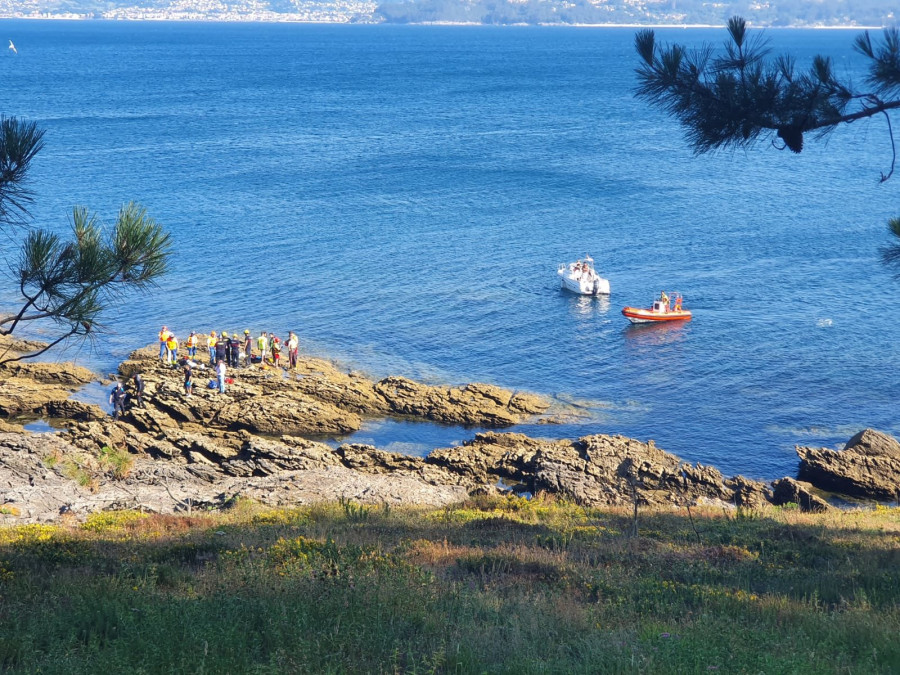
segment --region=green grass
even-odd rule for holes
[[[693,526],[684,511],[641,512],[638,537],[628,537],[632,523],[629,511],[588,509],[541,499],[481,498],[455,508],[420,510],[358,506],[346,501],[293,510],[271,510],[241,501],[228,513],[167,517],[130,512],[97,514],[78,526],[30,525],[0,529],[0,671],[55,673],[799,673],[900,673],[900,574],[900,509],[809,515],[788,508],[736,514],[715,509],[693,514]]]

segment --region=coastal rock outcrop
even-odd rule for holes
[[[361,416],[384,416],[413,417],[448,424],[488,427],[507,427],[546,412],[550,406],[549,401],[532,394],[511,391],[491,385],[476,383],[455,387],[426,385],[400,377],[389,377],[375,382],[358,373],[343,373],[331,362],[311,357],[301,357],[295,371],[257,365],[230,371],[236,381],[223,398],[202,388],[213,374],[201,360],[195,372],[195,398],[189,405],[184,399],[180,384],[180,371],[159,361],[157,348],[147,347],[135,351],[119,367],[119,374],[127,378],[141,372],[147,384],[145,399],[177,420],[199,422],[222,428],[244,428],[262,434],[345,434],[361,428]]]
[[[64,401],[71,395],[71,391],[55,385],[47,385],[21,378],[0,379],[0,415],[7,417],[12,417],[39,413],[44,407],[54,401]]]
[[[88,369],[68,362],[58,363],[20,361],[7,363],[0,367],[0,376],[26,379],[41,383],[58,385],[65,387],[74,387],[94,381],[98,379],[96,375]]]
[[[427,461],[457,472],[477,483],[490,483],[499,479],[530,492],[545,491],[561,495],[583,505],[624,505],[636,502],[647,505],[686,504],[711,501],[739,506],[758,506],[768,500],[768,490],[764,484],[739,477],[726,481],[716,469],[699,465],[690,465],[648,443],[619,436],[593,435],[576,440],[537,440],[518,434],[489,432],[477,434],[475,439],[455,448],[436,450],[427,457]]]
[[[293,464],[304,468],[283,469],[273,473],[255,472],[237,476],[226,473],[216,465],[161,462],[146,455],[136,455],[125,476],[114,479],[104,474],[98,460],[63,437],[50,434],[0,433],[0,521],[29,522],[54,521],[64,512],[81,518],[92,512],[111,509],[131,509],[162,513],[183,512],[195,509],[224,507],[235,499],[245,497],[270,506],[291,506],[344,499],[364,504],[413,504],[437,506],[459,502],[467,496],[466,488],[454,485],[434,485],[407,475],[366,474],[346,467],[322,454],[322,462],[314,459],[307,464]],[[270,462],[284,450],[258,447],[247,450],[247,462],[258,462],[264,457]],[[287,454],[302,455],[303,451],[296,445]]]
[[[825,512],[833,508],[828,502],[814,493],[811,484],[799,482],[786,477],[773,482],[773,504],[780,506],[793,503],[798,505],[801,510],[807,512]]]
[[[255,437],[251,437],[246,440],[237,454],[222,464],[222,468],[226,473],[236,476],[262,476],[275,475],[282,471],[298,471],[338,466],[342,463],[334,451],[327,445],[303,439],[285,436],[279,441]]]
[[[900,473],[900,442],[869,429],[852,438],[843,451],[799,448],[801,482],[786,478],[769,485],[740,476],[725,478],[716,468],[688,463],[648,442],[618,436],[592,435],[575,440],[531,438],[519,433],[483,432],[457,447],[435,449],[426,457],[407,456],[356,443],[322,442],[359,429],[365,417],[396,416],[499,429],[546,413],[550,403],[538,397],[478,383],[455,387],[426,385],[398,376],[375,381],[320,359],[303,358],[295,371],[256,365],[229,371],[234,378],[224,394],[205,386],[213,374],[204,363],[195,367],[193,395],[184,394],[181,369],[159,362],[155,346],[136,351],[119,369],[133,395],[131,375],[141,372],[145,385],[142,406],[133,397],[123,418],[115,422],[101,407],[68,399],[73,387],[94,377],[84,370],[44,363],[0,369],[0,415],[66,418],[66,431],[53,434],[27,434],[13,422],[0,425],[0,498],[29,520],[57,518],[60,509],[80,513],[107,508],[136,508],[166,512],[221,506],[241,495],[272,505],[301,504],[324,500],[351,499],[364,503],[442,505],[487,492],[552,493],[586,506],[675,506],[701,504],[754,508],[769,504],[797,503],[804,511],[830,508],[812,487],[878,499],[894,499]],[[111,470],[112,455],[127,467]]]
[[[825,448],[796,447],[796,451],[801,459],[797,477],[820,489],[852,496],[883,501],[900,500],[900,442],[891,436],[872,429],[865,429],[852,437],[841,451]]]
[[[23,416],[44,416],[86,419],[103,413],[97,407],[69,400],[72,393],[77,387],[98,379],[89,369],[69,363],[38,363],[26,361],[11,361],[0,366],[0,415],[8,418]],[[39,350],[47,345],[43,343],[2,336],[0,340],[0,355],[14,357],[22,353]]]
[[[447,424],[460,424],[472,426],[501,427],[510,426],[531,415],[536,415],[546,411],[549,405],[537,396],[515,393],[490,385],[475,383],[459,387],[438,387],[421,384],[402,377],[388,377],[375,384],[374,389],[386,402],[391,412],[400,415],[420,417]]]
[[[98,407],[69,399],[75,387],[69,387],[59,384],[49,384],[20,377],[12,377],[0,380],[0,415],[7,417],[32,416],[42,416],[78,419],[95,418],[106,414]]]

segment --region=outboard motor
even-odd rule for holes
[[[595,295],[599,294],[600,290],[600,282],[599,278],[594,280],[593,290],[593,294]]]

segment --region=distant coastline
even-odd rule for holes
[[[441,21],[395,22],[372,20],[321,20],[275,14],[271,16],[151,16],[91,16],[83,14],[18,15],[0,13],[0,20],[47,21],[71,21],[173,23],[263,23],[274,24],[287,23],[311,25],[371,25],[473,27],[511,28],[534,27],[557,28],[561,27],[584,28],[663,29],[677,28],[690,29],[715,29],[724,28],[726,24],[694,23],[497,23]],[[808,24],[776,25],[757,23],[747,20],[752,28],[768,30],[881,30],[886,27],[882,25],[812,25]]]

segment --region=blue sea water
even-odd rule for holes
[[[880,260],[880,249],[891,242],[885,222],[900,209],[900,176],[878,185],[892,158],[883,120],[856,123],[794,156],[763,143],[750,151],[694,157],[674,122],[635,98],[633,28],[525,28],[2,21],[0,25],[19,50],[1,57],[2,113],[34,120],[47,130],[46,147],[34,164],[35,223],[64,230],[72,205],[87,205],[111,223],[120,205],[136,199],[172,231],[177,251],[172,272],[154,293],[133,298],[106,317],[109,333],[95,352],[71,350],[61,355],[109,372],[134,347],[151,342],[162,323],[178,330],[297,330],[305,350],[378,375],[399,374],[435,383],[482,381],[548,395],[577,406],[587,416],[570,425],[517,427],[530,435],[560,438],[611,432],[649,440],[689,461],[715,465],[724,471],[768,479],[796,472],[795,444],[837,446],[866,425],[900,434],[900,329],[897,318],[900,283]],[[863,60],[850,49],[854,31],[769,31],[773,49],[795,53],[802,64],[819,52],[833,54],[838,71],[862,79]],[[421,452],[470,437],[473,431],[375,420],[355,438],[406,451]],[[681,291],[696,319],[683,325],[631,327],[619,312],[623,305],[645,305],[662,289]],[[559,290],[555,266],[590,252],[613,287],[609,300],[577,297]],[[660,29],[660,38],[695,45],[724,40],[723,29]]]

